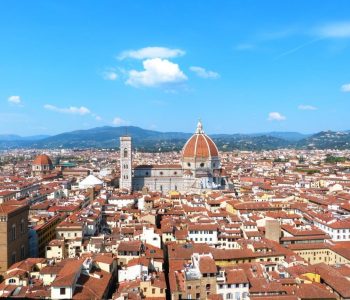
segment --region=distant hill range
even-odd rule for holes
[[[1,135],[0,133],[0,141],[35,141],[50,137],[49,135],[39,135],[23,137],[18,135],[9,134],[7,135],[5,134]]]
[[[90,148],[119,148],[119,137],[125,135],[132,135],[134,147],[140,150],[149,151],[164,151],[177,150],[181,149],[186,141],[193,134],[180,132],[161,132],[148,130],[133,126],[125,126],[115,127],[105,126],[86,130],[79,130],[51,136],[39,135],[41,136],[22,137],[15,135],[0,135],[0,149],[29,148],[75,148],[79,149]],[[337,132],[331,131],[325,131],[310,135],[303,134],[296,132],[275,132],[248,134],[211,134],[211,136],[221,150],[270,150],[284,148],[313,149],[350,149],[350,131]]]

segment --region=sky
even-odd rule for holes
[[[131,125],[153,130],[194,132],[198,119],[202,120],[206,133],[247,133],[277,131],[294,131],[312,133],[324,130],[350,130],[350,4],[348,0],[240,0],[175,0],[130,1],[56,0],[2,0],[0,4],[0,134],[17,134],[25,136],[41,134],[51,135],[73,130],[107,126]]]

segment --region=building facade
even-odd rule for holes
[[[28,217],[29,209],[28,205],[18,204],[10,204],[6,203],[0,205],[0,274],[5,272],[11,265],[28,257]]]
[[[132,161],[131,142],[131,137],[120,137],[120,188],[131,190],[141,190],[145,187],[152,191],[158,191],[165,192],[174,191],[197,192],[206,190],[225,189],[228,187],[227,177],[223,175],[218,148],[210,137],[206,135],[203,129],[202,123],[198,122],[196,131],[185,144],[181,153],[182,154],[180,164],[162,165],[140,165],[131,170]]]
[[[123,189],[130,191],[132,190],[132,154],[131,141],[131,137],[127,136],[124,136],[120,137],[120,188]]]
[[[42,155],[38,155],[34,160],[32,164],[32,175],[34,176],[45,175],[50,173],[53,169],[53,164],[49,156],[45,154],[40,154]]]

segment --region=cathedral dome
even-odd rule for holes
[[[218,157],[219,155],[217,147],[210,137],[205,134],[203,130],[201,122],[198,122],[197,128],[195,133],[186,143],[183,148],[182,153],[182,158],[205,158],[203,159],[214,157]]]
[[[47,165],[52,166],[52,162],[49,156],[45,154],[40,154],[42,155],[38,155],[35,159],[34,158],[33,165],[41,165],[39,166]]]

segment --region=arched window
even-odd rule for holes
[[[228,293],[227,295],[226,293],[226,299],[233,299],[233,294],[232,293]]]
[[[24,245],[21,245],[21,253],[20,251],[21,255],[21,256],[22,261],[25,257],[25,249]]]
[[[11,236],[13,242],[16,238],[16,226],[17,225],[13,224],[11,230]]]
[[[14,278],[10,278],[12,279],[9,279],[9,284],[13,284],[17,282],[16,281]]]
[[[124,158],[127,158],[128,156],[128,151],[125,147],[124,152]]]
[[[24,233],[25,228],[24,227],[24,219],[21,219],[20,227],[21,233]]]

